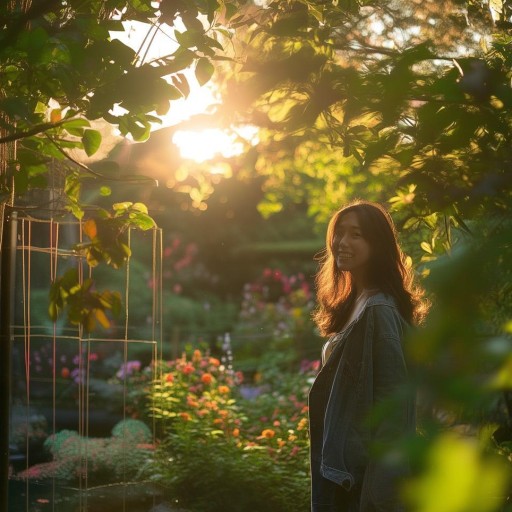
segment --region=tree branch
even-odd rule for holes
[[[35,126],[29,130],[21,132],[17,132],[0,138],[0,144],[11,142],[25,138],[42,133],[50,129],[57,127],[70,120],[63,121],[65,120],[54,123],[43,123]]]

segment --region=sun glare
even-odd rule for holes
[[[257,130],[253,127],[247,126],[238,128],[236,133],[213,128],[199,131],[191,131],[181,130],[176,132],[173,137],[172,141],[179,149],[181,156],[185,159],[190,159],[198,162],[202,162],[213,159],[218,156],[228,158],[240,154],[244,151],[246,144],[255,144],[257,141]]]
[[[182,158],[202,162],[213,159],[217,156],[228,158],[242,153],[248,144],[257,144],[257,128],[249,126],[243,126],[228,130],[213,128],[198,130],[178,130],[174,135],[172,141],[178,148]],[[161,124],[155,125],[154,129],[178,125],[181,121],[185,121],[196,115],[209,113],[220,101],[215,87],[210,84],[200,87],[196,80],[193,68],[183,71],[190,85],[190,93],[187,98],[173,101],[168,113],[160,117]],[[178,46],[174,38],[173,29],[162,25],[155,34],[153,28],[138,22],[125,23],[125,32],[115,33],[111,36],[116,37],[136,50],[143,57],[145,62],[170,54]]]

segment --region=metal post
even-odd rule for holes
[[[0,455],[1,459],[0,474],[0,510],[8,511],[9,465],[9,433],[11,389],[11,366],[13,293],[14,289],[14,266],[16,251],[17,229],[17,212],[6,206],[4,216],[0,260],[0,393]]]

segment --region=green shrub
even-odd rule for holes
[[[199,512],[261,510],[268,509],[277,512],[308,510],[309,498],[309,472],[308,461],[309,443],[307,433],[307,408],[304,401],[281,395],[276,388],[270,396],[274,414],[268,412],[272,406],[241,398],[239,386],[243,377],[227,369],[217,360],[196,350],[191,357],[184,356],[178,360],[163,364],[150,397],[152,411],[161,428],[162,438],[151,464],[146,467],[147,475],[168,488],[169,495],[184,507]],[[302,380],[307,379],[306,374],[301,372]],[[285,403],[281,413],[278,409]]]
[[[137,478],[153,449],[151,431],[145,424],[137,420],[130,419],[122,421],[115,425],[112,431],[112,437],[106,438],[89,438],[80,436],[78,432],[69,430],[63,430],[48,437],[44,443],[44,447],[53,459],[50,463],[38,464],[29,468],[18,475],[19,478],[36,479],[54,478],[71,483],[76,483],[86,475],[89,483],[94,484],[112,483]]]

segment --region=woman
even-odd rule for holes
[[[318,305],[314,318],[321,334],[329,338],[322,350],[322,368],[316,378],[309,395],[312,493],[312,512],[367,512],[374,511],[397,512],[402,510],[397,497],[397,487],[407,465],[388,455],[398,438],[415,432],[415,407],[413,393],[407,393],[407,373],[402,346],[404,335],[409,325],[417,322],[424,310],[419,289],[413,287],[412,273],[398,244],[393,222],[384,208],[374,203],[357,201],[335,213],[328,226],[325,250],[316,279]],[[388,457],[375,456],[375,449]]]

